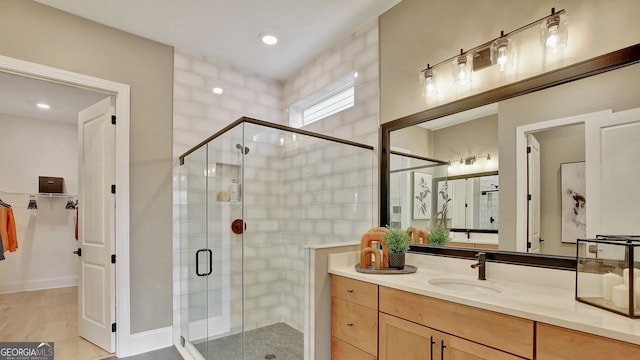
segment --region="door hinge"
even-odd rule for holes
[[[527,249],[531,249],[531,242],[528,241],[527,244]]]
[[[114,125],[116,125],[116,115],[112,115],[111,118],[111,123]]]
[[[113,254],[111,256],[111,263],[114,264],[116,263],[116,256],[117,255]]]
[[[81,256],[82,252],[81,248],[78,248],[77,251],[73,251],[73,253],[79,255],[77,256]]]
[[[185,338],[182,336],[180,338],[180,342],[183,347],[185,346],[186,342]]]
[[[112,194],[116,194],[116,186],[117,185],[113,184],[111,186],[111,192]]]
[[[527,153],[531,153],[532,150],[530,146],[527,146]]]
[[[115,322],[111,324],[111,332],[115,333],[116,331],[116,324]]]
[[[527,200],[530,201],[532,200],[532,195],[530,194],[527,195]]]

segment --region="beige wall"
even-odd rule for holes
[[[575,256],[576,252],[575,244],[561,244],[561,207],[560,164],[564,163],[585,161],[585,129],[584,124],[577,124],[535,133],[535,137],[540,143],[540,218],[541,230],[540,237],[545,241],[541,243],[541,253],[571,256]]]
[[[456,55],[461,48],[470,49],[497,37],[502,29],[507,32],[550,14],[550,8],[566,9],[569,16],[569,46],[558,59],[540,56],[540,60],[535,62],[528,56],[523,56],[521,63],[528,61],[528,66],[519,68],[512,78],[493,76],[491,70],[487,69],[474,73],[474,77],[485,77],[482,82],[474,80],[472,92],[478,92],[503,84],[512,79],[526,77],[536,73],[590,58],[637,43],[640,32],[640,23],[633,14],[640,14],[640,2],[635,0],[549,0],[533,1],[511,0],[485,0],[481,1],[467,0],[404,0],[380,17],[380,115],[381,124],[423,110],[438,104],[426,104],[421,97],[418,81],[419,70],[425,68],[427,63],[437,63]],[[452,72],[446,68],[440,75],[450,77]],[[445,103],[452,99],[439,99],[439,103]]]
[[[494,156],[498,154],[498,116],[495,114],[471,121],[441,129],[434,131],[434,158],[441,160],[453,160],[473,155],[478,156],[485,156],[490,153]]]
[[[172,325],[171,197],[172,105],[173,48],[92,22],[31,1],[17,0],[2,0],[0,16],[0,54],[7,56],[131,85],[130,165],[130,192],[131,310],[131,332],[135,333]]]

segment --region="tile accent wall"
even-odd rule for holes
[[[354,141],[377,147],[378,137],[379,87],[378,26],[377,20],[368,24],[317,58],[285,82],[283,94],[285,107],[322,88],[353,71],[357,72],[358,76],[355,80],[355,106],[342,112],[333,115],[304,127],[307,130]]]

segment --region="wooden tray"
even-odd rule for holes
[[[360,264],[358,262],[355,266],[356,271],[361,273],[378,274],[407,274],[414,273],[418,270],[415,266],[409,265],[405,265],[403,269],[386,268],[384,269],[376,270],[374,264],[369,265],[367,268],[360,268]]]

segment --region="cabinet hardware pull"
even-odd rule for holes
[[[347,323],[346,325],[349,327],[353,327],[354,324],[352,323]]]
[[[355,291],[353,289],[352,289],[345,290],[349,293],[353,293]]]
[[[435,343],[434,339],[433,341],[433,336],[430,336],[430,355],[429,359],[432,360],[433,360],[433,346]]]
[[[444,340],[441,340],[441,359],[444,360],[444,350],[446,347],[444,343]]]

